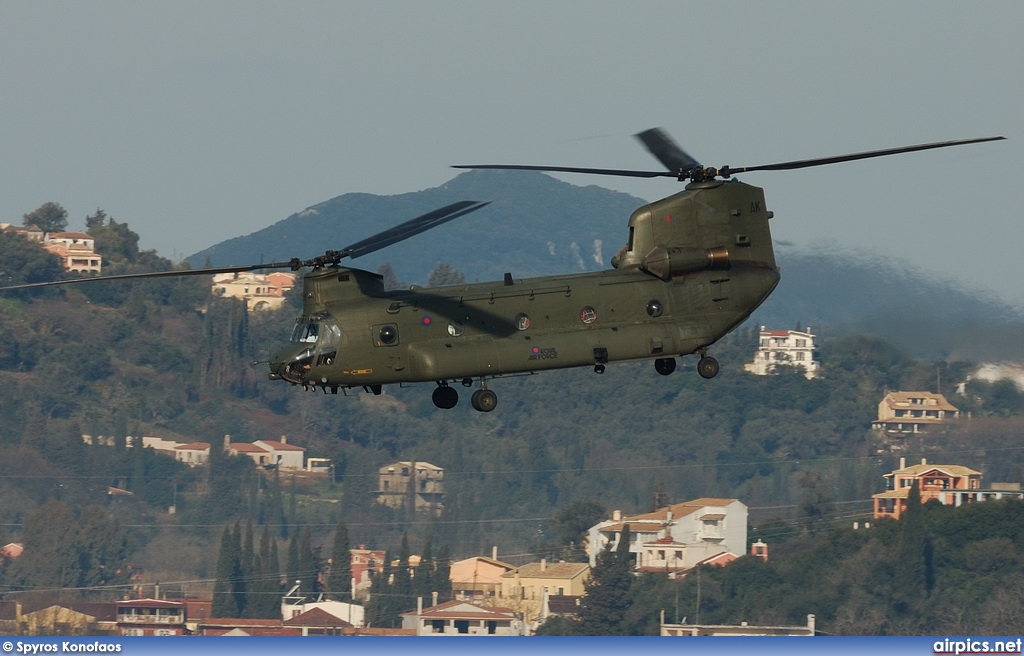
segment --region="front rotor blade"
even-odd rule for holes
[[[765,165],[739,168],[735,167],[729,167],[722,169],[722,175],[746,172],[768,170],[789,170],[871,158],[946,147],[1005,139],[1004,136],[958,140],[931,143],[851,154],[831,157],[794,161]]]
[[[490,165],[453,165],[452,168],[469,169],[523,170],[578,173],[588,174],[646,178],[661,177],[677,177],[676,172],[664,171],[646,171],[611,169],[549,166],[519,165]]]
[[[666,132],[659,128],[652,128],[639,133],[634,136],[642,142],[650,153],[658,159],[668,170],[679,174],[701,168],[701,164],[682,149],[678,145]]]
[[[415,218],[342,249],[341,253],[349,257],[356,258],[370,253],[418,234],[486,206],[490,202],[466,201],[459,201]]]
[[[245,272],[263,269],[291,268],[296,271],[301,265],[295,261],[286,263],[270,263],[254,265],[244,265],[214,268],[190,269],[156,272],[151,272],[92,277],[74,278],[63,280],[5,286],[0,287],[0,291],[16,290],[92,282],[168,277],[177,277],[203,275],[213,275],[221,273],[230,273]]]

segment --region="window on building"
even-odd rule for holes
[[[469,620],[455,620],[454,625],[457,633],[462,634],[469,634]]]

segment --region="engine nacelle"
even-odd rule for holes
[[[707,249],[696,247],[673,247],[657,246],[646,255],[641,264],[642,269],[666,281],[675,276],[707,270],[725,270],[731,267],[728,248],[721,246]]]

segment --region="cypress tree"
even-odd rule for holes
[[[449,549],[447,545],[442,545],[438,553],[433,577],[435,585],[435,590],[439,593],[438,602],[442,603],[449,601],[453,598],[450,580],[450,575],[451,561],[449,553]]]
[[[302,582],[302,590],[311,594],[316,594],[321,591],[319,576],[320,570],[320,560],[318,550],[313,549],[311,534],[308,526],[302,530],[298,554],[298,577]]]
[[[239,557],[237,546],[238,542],[229,524],[223,531],[217,563],[211,613],[216,617],[235,617],[239,614],[235,597],[233,593],[233,579],[236,565]]]
[[[347,526],[344,521],[339,521],[335,530],[331,558],[330,574],[328,580],[328,590],[333,600],[340,601],[351,601],[351,565],[350,544]]]
[[[297,580],[301,580],[299,552],[299,535],[293,535],[288,543],[287,563],[286,570],[288,580],[286,584],[290,587]],[[301,583],[305,584],[309,582],[304,581]]]
[[[241,617],[254,617],[253,613],[257,610],[253,603],[254,597],[248,593],[257,591],[258,587],[255,582],[257,578],[257,555],[255,551],[252,520],[248,519],[240,543],[239,579],[236,593],[240,598],[239,609]]]

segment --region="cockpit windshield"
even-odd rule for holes
[[[307,317],[303,316],[298,318],[291,337],[291,342],[300,343],[317,344],[319,348],[330,347],[336,347],[341,340],[341,330],[335,321],[326,313],[320,313]]]

